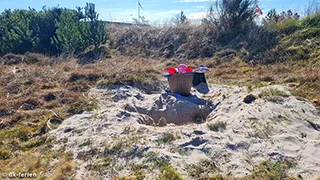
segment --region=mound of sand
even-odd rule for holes
[[[132,164],[150,165],[150,154],[156,154],[158,158],[163,159],[170,164],[187,179],[192,179],[189,169],[205,160],[215,167],[215,173],[241,177],[251,173],[250,169],[267,159],[280,160],[288,157],[297,164],[290,169],[289,173],[295,176],[300,176],[305,179],[315,179],[320,176],[320,115],[316,109],[311,103],[299,100],[290,94],[287,88],[282,86],[270,86],[257,89],[249,93],[246,89],[234,86],[210,85],[208,94],[195,93],[191,96],[180,99],[173,95],[162,93],[146,94],[136,88],[128,86],[121,86],[114,89],[93,89],[91,93],[100,99],[100,109],[95,112],[87,112],[66,119],[57,129],[53,130],[49,134],[57,137],[60,142],[56,147],[66,146],[68,150],[73,151],[80,167],[77,171],[76,178],[90,177],[90,163],[99,164],[106,155],[106,149],[123,145],[117,152],[110,157],[115,158],[110,167],[105,167],[104,173],[96,173],[95,178],[108,178],[119,175],[131,175],[132,169]],[[150,171],[145,170],[147,179],[153,179],[160,173],[154,169]],[[182,125],[187,122],[194,122],[198,119],[206,120],[203,124],[189,123]],[[250,93],[254,97],[248,101],[244,100]],[[275,90],[284,93],[273,94],[267,92]],[[141,153],[128,156],[129,152],[137,152]],[[84,155],[91,160],[84,159]],[[224,129],[220,124],[225,124]],[[163,127],[149,125],[158,125]]]

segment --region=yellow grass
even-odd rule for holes
[[[59,158],[57,164],[48,164],[58,152],[49,149],[53,141],[36,137],[48,132],[47,122],[56,113],[63,119],[76,113],[80,113],[84,110],[92,110],[98,107],[94,103],[89,106],[87,102],[95,100],[85,99],[88,89],[95,87],[109,87],[116,84],[126,84],[158,88],[156,82],[162,79],[161,74],[165,73],[162,69],[167,66],[173,66],[183,63],[195,68],[201,64],[212,69],[206,73],[207,81],[212,82],[227,83],[246,86],[250,89],[271,84],[283,84],[291,87],[293,94],[309,100],[320,108],[320,67],[304,62],[270,65],[252,65],[243,62],[240,58],[236,57],[233,61],[218,63],[215,58],[194,60],[164,59],[151,59],[120,57],[115,57],[98,63],[79,66],[74,59],[54,62],[53,66],[45,60],[35,64],[21,64],[13,66],[4,66],[0,67],[0,165],[0,171],[24,171],[31,169],[38,173],[45,172],[43,178],[49,177],[53,179],[63,179],[74,176],[75,165],[70,158]],[[163,171],[164,179],[173,169],[169,169]],[[62,155],[64,151],[58,153]],[[221,178],[217,176],[212,178]],[[82,107],[77,109],[74,107]]]

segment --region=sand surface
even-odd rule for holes
[[[190,175],[190,167],[203,162],[212,162],[205,165],[211,168],[212,172],[235,177],[243,177],[250,173],[250,169],[267,159],[280,160],[286,158],[294,160],[297,164],[289,170],[289,174],[311,180],[320,177],[320,114],[312,104],[306,101],[298,100],[295,96],[283,97],[277,97],[277,102],[257,97],[260,93],[269,89],[277,89],[290,95],[287,87],[276,85],[255,89],[249,93],[246,88],[211,84],[209,88],[210,92],[205,95],[193,90],[193,95],[207,103],[188,106],[189,110],[185,109],[186,114],[195,109],[208,113],[207,107],[211,108],[209,113],[202,117],[197,116],[189,118],[188,122],[193,120],[201,122],[195,123],[191,122],[184,125],[173,124],[174,118],[165,123],[159,122],[161,115],[152,116],[151,112],[152,108],[164,112],[168,111],[173,112],[177,104],[186,103],[180,101],[185,101],[170,95],[164,95],[160,92],[151,94],[147,94],[137,88],[129,86],[118,86],[112,89],[92,89],[90,95],[98,98],[100,102],[100,108],[93,112],[88,112],[68,118],[56,129],[52,130],[49,134],[57,137],[59,141],[55,148],[64,146],[73,152],[79,166],[76,178],[87,177],[110,179],[114,176],[132,175],[132,164],[142,164],[149,165],[147,160],[153,154],[172,165],[186,179],[197,179]],[[130,152],[138,152],[131,156],[115,152],[111,157],[116,158],[111,167],[106,167],[103,172],[94,174],[90,173],[93,168],[92,164],[101,164],[106,156],[106,150],[120,142],[125,142],[126,146],[120,147],[121,151]],[[226,130],[214,131],[210,130],[207,125],[218,122],[226,123]],[[153,179],[159,175],[159,169],[144,170],[148,179]],[[249,94],[254,94],[257,98],[254,102],[247,104],[242,101]],[[175,139],[169,143],[163,142],[164,134],[173,134]],[[163,104],[154,106],[161,96]],[[176,118],[182,118],[177,110]],[[156,121],[153,117],[159,117]]]

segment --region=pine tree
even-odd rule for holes
[[[175,16],[172,20],[172,22],[176,25],[180,25],[186,23],[188,20],[186,16],[182,10],[180,13]]]
[[[95,49],[97,50],[100,45],[106,43],[107,39],[107,32],[105,24],[104,25],[103,21],[99,20],[99,15],[95,10],[95,4],[91,3],[87,3],[87,5],[85,8],[85,15],[88,28],[88,38],[87,36],[90,45],[94,45]]]
[[[56,32],[56,36],[52,38],[51,39],[52,44],[54,44],[60,52],[64,52],[72,54],[83,51],[86,47],[86,41],[84,35],[85,28],[83,23],[79,21],[76,11],[66,10],[61,14],[60,20],[56,22],[56,26],[57,28]]]

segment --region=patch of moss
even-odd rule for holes
[[[0,140],[6,140],[10,139],[17,138],[21,141],[24,142],[28,140],[29,138],[28,136],[30,132],[29,131],[29,130],[24,127],[17,125],[19,126],[15,126],[14,128],[3,130],[0,131]]]
[[[92,99],[88,98],[90,99],[79,99],[75,102],[71,104],[70,105],[67,112],[71,114],[80,114],[84,112],[85,111],[92,111],[98,108],[98,103],[96,99]]]

